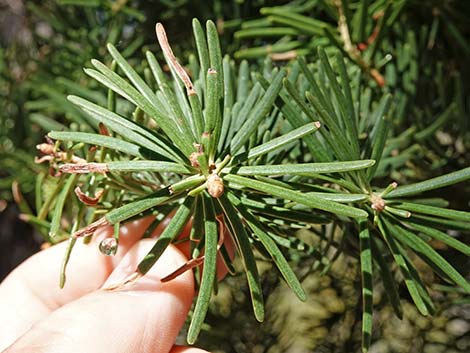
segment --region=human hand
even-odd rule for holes
[[[117,290],[107,290],[106,288],[121,283],[134,272],[139,262],[154,244],[154,240],[148,239],[139,240],[152,219],[148,218],[121,226],[119,250],[115,256],[107,257],[100,253],[97,245],[102,239],[111,235],[112,230],[108,228],[95,235],[92,244],[87,245],[77,241],[67,269],[67,283],[64,289],[60,289],[58,284],[60,265],[67,244],[62,243],[42,251],[28,259],[14,270],[0,286],[0,351],[5,353],[24,352],[47,353],[58,352],[62,353],[73,352],[100,353],[105,352],[122,353],[126,352],[153,353],[201,353],[205,351],[195,348],[176,346],[175,340],[185,320],[195,294],[193,276],[190,270],[171,281],[163,283],[159,280],[187,262],[187,257],[176,247],[171,244],[154,266],[144,277]]]

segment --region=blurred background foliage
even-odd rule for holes
[[[300,353],[361,352],[361,298],[357,295],[360,290],[358,279],[359,265],[358,261],[348,256],[340,255],[327,273],[306,271],[312,264],[311,256],[301,260],[297,254],[292,254],[291,262],[296,264],[296,273],[304,274],[302,284],[309,295],[306,302],[299,302],[293,293],[282,281],[269,263],[262,266],[261,273],[268,317],[264,323],[257,323],[251,315],[244,278],[231,277],[220,284],[219,290],[206,321],[207,325],[200,337],[200,342],[204,342],[204,347],[214,352],[239,352]],[[470,348],[468,333],[470,329],[470,300],[454,289],[448,288],[436,288],[430,292],[437,309],[433,317],[422,317],[411,302],[404,301],[404,310],[403,321],[397,318],[387,301],[383,286],[374,288],[374,326],[372,342],[369,352],[377,353],[400,352],[452,353],[467,352]],[[428,284],[434,281],[432,272],[421,262],[418,267],[420,271],[424,269],[424,278]],[[302,231],[300,238],[311,244],[318,246],[313,235],[307,231]],[[404,285],[400,290],[401,294],[406,292]]]
[[[48,0],[40,1],[0,0],[0,278],[4,277],[14,266],[39,248],[41,237],[28,225],[18,220],[18,213],[33,213],[37,175],[47,175],[47,167],[34,162],[36,144],[43,142],[45,133],[69,124],[73,130],[87,130],[86,116],[65,98],[67,94],[75,94],[106,105],[106,92],[82,72],[92,58],[106,58],[106,43],[111,42],[138,68],[145,49],[156,48],[154,25],[158,20],[164,23],[177,56],[187,57],[195,51],[190,35],[192,18],[216,20],[224,52],[259,66],[269,57],[277,64],[305,54],[311,63],[317,61],[317,47],[341,50],[359,70],[361,80],[367,83],[366,101],[390,92],[394,95],[394,109],[392,154],[402,159],[397,170],[392,164],[383,175],[398,182],[417,181],[467,167],[470,159],[470,66],[470,2],[454,0],[435,1],[339,0],[250,1],[128,0]],[[245,280],[236,276],[228,278],[219,285],[218,294],[212,304],[198,345],[216,352],[351,352],[360,350],[360,323],[361,317],[359,267],[357,260],[346,253],[328,256],[336,261],[327,268],[309,254],[292,249],[286,255],[302,279],[308,295],[307,303],[300,303],[279,278],[271,263],[259,258],[268,317],[261,325],[252,316]],[[371,352],[470,352],[470,300],[457,290],[440,286],[430,290],[438,311],[433,318],[420,316],[413,305],[404,303],[404,317],[401,322],[393,314],[384,297],[384,288],[376,288],[374,295],[374,327]],[[445,197],[455,209],[468,210],[470,187],[467,182],[435,193],[434,197]],[[469,259],[448,249],[442,249],[446,258],[468,277],[470,266]],[[299,236],[310,246],[322,246],[313,234],[306,231]],[[424,280],[432,284],[432,273],[423,265]],[[468,233],[461,238],[467,245],[470,241]]]

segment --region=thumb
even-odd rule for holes
[[[25,334],[16,341],[6,352],[26,352],[30,351],[47,353],[58,352],[62,353],[71,352],[114,352],[118,353],[137,352],[149,353],[160,352],[165,353],[170,351],[184,322],[194,296],[194,286],[192,273],[188,272],[167,283],[163,283],[159,280],[186,262],[186,258],[174,246],[169,246],[162,256],[148,273],[137,281],[114,291],[102,289],[90,293],[58,309],[37,323]],[[105,283],[104,288],[122,281],[134,272],[139,262],[147,253],[153,245],[153,240],[142,240],[134,245],[132,249],[127,253]]]

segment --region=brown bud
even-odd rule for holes
[[[204,152],[203,147],[203,145],[198,143],[195,143],[193,144],[196,149],[198,153],[202,153]]]
[[[191,166],[196,167],[194,168],[199,168],[200,166],[198,159],[199,155],[200,156],[204,154],[200,152],[193,152],[189,157],[190,163],[191,161]]]
[[[54,153],[54,145],[53,145],[46,143],[43,143],[36,145],[36,148],[42,153],[46,155],[50,155]]]
[[[218,198],[223,195],[224,191],[224,185],[222,179],[216,174],[211,174],[207,179],[206,184],[208,193],[214,198]]]
[[[99,124],[99,131],[100,135],[106,136],[110,136],[110,134],[106,126],[101,121]]]
[[[372,205],[370,207],[378,212],[382,212],[384,209],[386,205],[385,201],[380,196],[373,194],[375,195],[372,195],[370,200]]]

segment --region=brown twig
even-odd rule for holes
[[[156,23],[156,33],[159,44],[163,51],[165,56],[169,63],[173,68],[178,76],[186,87],[187,93],[189,95],[193,95],[196,93],[193,86],[192,82],[188,74],[184,68],[180,65],[171,48],[169,44],[167,36],[163,26],[161,23]]]
[[[205,256],[203,254],[202,256],[192,259],[188,261],[177,269],[168,275],[162,278],[160,282],[167,282],[172,280],[189,270],[202,264],[203,264]],[[217,246],[217,252],[219,251],[224,242],[225,235],[224,232],[225,228],[223,222],[217,216],[216,219],[219,223],[219,238]]]
[[[127,277],[124,281],[119,283],[113,284],[105,288],[104,289],[104,290],[109,291],[115,291],[123,289],[126,286],[134,283],[142,277],[144,275],[138,272],[134,272],[134,273]]]
[[[222,180],[218,174],[216,173],[211,173],[207,178],[206,184],[207,190],[207,191],[212,197],[217,198],[218,198],[223,195],[224,191],[224,185]]]
[[[94,233],[98,228],[109,225],[108,221],[104,216],[96,221],[81,229],[77,231],[72,234],[72,237],[76,238],[90,235]]]
[[[289,60],[294,59],[298,56],[298,54],[296,50],[291,50],[286,52],[280,53],[274,53],[270,54],[271,59],[275,61],[285,61]]]
[[[79,164],[73,163],[67,163],[59,166],[60,172],[65,173],[79,174],[94,173],[101,173],[103,174],[109,171],[108,165],[105,163],[98,163],[93,162],[89,163],[83,163]]]
[[[379,87],[383,87],[385,84],[385,80],[383,76],[377,69],[372,67],[362,59],[361,50],[365,49],[369,43],[367,44],[363,43],[359,43],[357,47],[353,45],[350,35],[349,29],[347,25],[346,19],[341,1],[335,1],[335,4],[338,10],[338,24],[340,35],[344,45],[344,50],[349,54],[350,58],[354,61],[360,66],[362,70],[369,74],[372,79],[376,82]],[[373,33],[374,37],[368,39],[374,40],[378,33]]]

